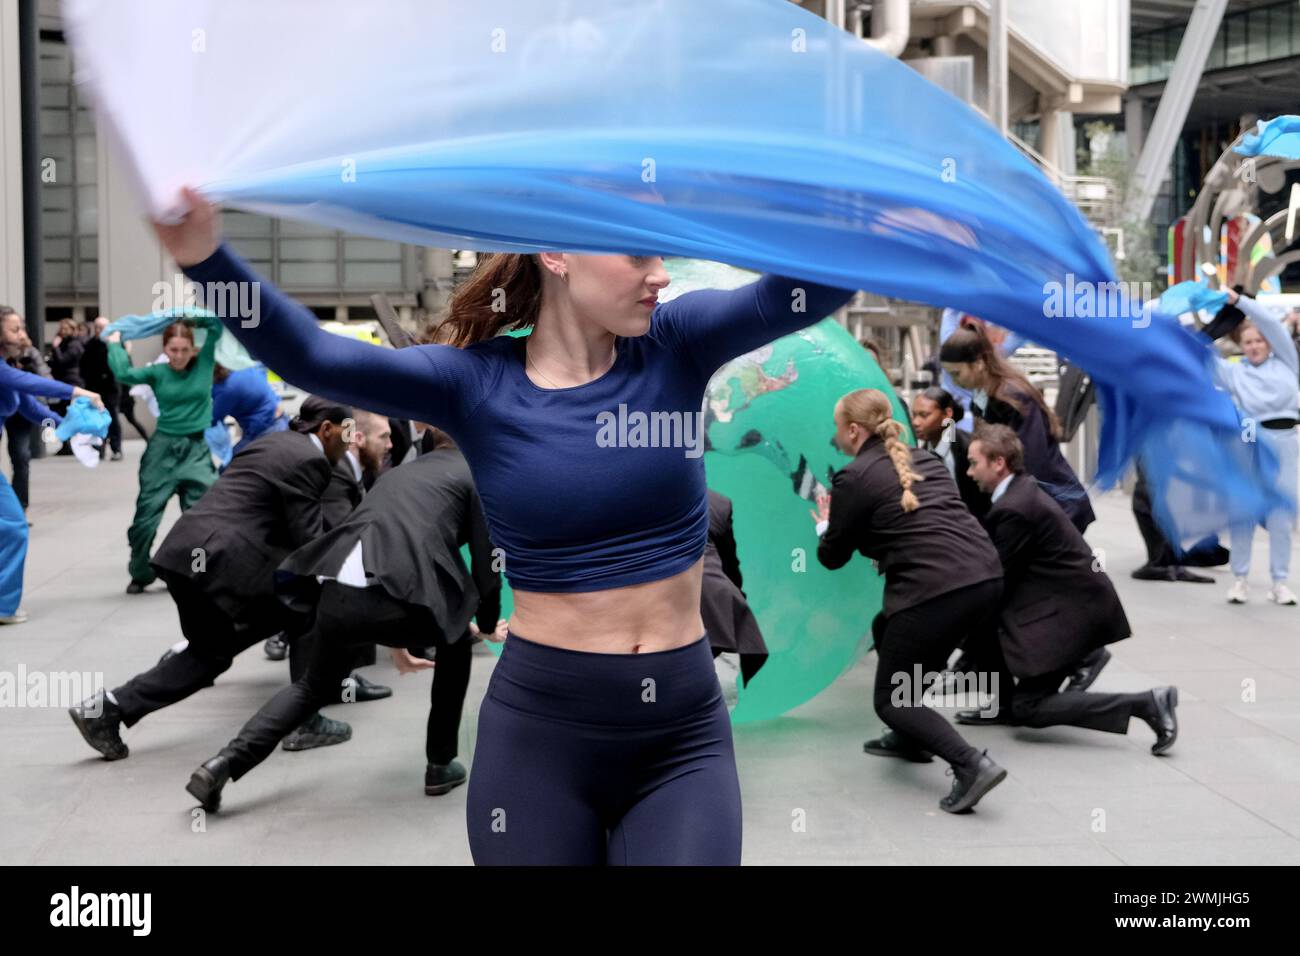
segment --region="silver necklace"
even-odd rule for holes
[[[542,373],[536,363],[531,357],[528,347],[528,343],[526,340],[525,345],[526,365],[531,365],[546,382],[553,388],[563,388],[555,383]],[[610,368],[617,357],[616,342],[611,350],[611,357]],[[604,374],[609,370],[608,368],[600,374]]]

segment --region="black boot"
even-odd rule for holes
[[[1084,691],[1093,684],[1113,655],[1103,646],[1090,653],[1079,661],[1074,672],[1065,688],[1066,691]]]
[[[192,775],[185,789],[198,800],[204,811],[213,812],[218,811],[221,801],[222,789],[230,778],[230,770],[228,758],[219,755],[203,763]]]
[[[119,729],[122,717],[120,708],[109,699],[103,690],[68,710],[70,716],[87,743],[107,760],[118,760],[129,756],[129,749],[120,737]]]
[[[467,770],[458,762],[454,760],[447,764],[427,764],[425,779],[425,795],[442,795],[465,782],[467,778]]]
[[[864,742],[864,752],[875,755],[897,757],[913,762],[926,763],[933,761],[933,753],[906,743],[892,730],[887,729],[880,737]]]
[[[954,775],[954,781],[949,795],[940,801],[940,808],[947,812],[957,814],[969,812],[986,793],[1005,779],[1006,771],[989,758],[986,751],[979,756],[976,763],[969,766],[954,766],[948,771]]]
[[[339,744],[351,738],[351,728],[349,724],[327,718],[318,712],[284,739],[281,746],[285,751],[298,751]]]

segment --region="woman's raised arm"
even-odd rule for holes
[[[355,407],[394,417],[414,419],[453,429],[476,405],[486,390],[485,358],[481,355],[446,346],[419,346],[396,350],[325,332],[319,325],[315,315],[256,274],[234,251],[219,241],[214,208],[194,192],[186,190],[192,211],[176,226],[154,223],[160,238],[187,276],[199,286],[202,301],[253,356],[294,386]]]

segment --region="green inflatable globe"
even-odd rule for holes
[[[732,720],[738,723],[775,718],[813,698],[853,665],[870,646],[870,624],[881,605],[883,582],[869,561],[858,557],[834,573],[822,567],[815,556],[818,540],[812,515],[818,490],[829,487],[831,474],[850,460],[832,447],[834,404],[845,392],[867,387],[880,389],[894,401],[894,417],[904,424],[910,440],[910,423],[889,382],[872,357],[839,323],[829,319],[733,360],[716,372],[706,389],[705,406],[708,443],[704,458],[709,487],[733,500],[734,531],[747,596],[771,655],[762,669],[741,692]],[[755,280],[755,274],[718,263],[671,258],[665,262],[673,283],[659,295],[661,302],[699,288],[733,288]],[[509,617],[513,606],[507,586],[503,595],[503,616]]]

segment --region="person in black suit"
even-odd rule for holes
[[[977,519],[982,518],[990,506],[989,497],[967,473],[968,463],[968,450],[971,439],[971,434],[954,426],[964,418],[965,410],[944,388],[934,386],[926,389],[914,398],[911,408],[911,423],[920,447],[937,455],[956,482],[962,500]]]
[[[476,632],[504,641],[507,621],[501,618],[501,574],[467,462],[448,436],[435,430],[438,440],[434,451],[385,473],[346,522],[286,558],[278,571],[283,599],[302,609],[315,608],[314,623],[306,639],[307,665],[304,675],[265,704],[218,754],[198,767],[186,788],[208,810],[217,810],[225,783],[239,779],[268,756],[283,737],[318,707],[336,697],[357,646],[377,640],[390,648],[401,673],[430,668],[434,663],[411,652],[435,647],[437,661],[426,738],[425,794],[442,795],[467,780],[466,770],[455,760],[460,719],[469,678],[472,639]],[[467,570],[459,553],[462,545],[469,545],[473,572]]]
[[[109,761],[127,757],[129,752],[118,731],[122,723],[129,727],[151,713],[186,698],[214,682],[240,652],[289,624],[290,612],[275,596],[273,574],[286,555],[321,535],[321,500],[333,466],[344,453],[344,423],[352,413],[345,407],[323,403],[316,417],[295,419],[291,430],[264,434],[246,446],[204,496],[178,520],[150,562],[174,599],[187,645],[177,653],[168,653],[156,666],[109,692],[101,691],[69,711],[86,741]]]
[[[705,548],[701,600],[701,614],[715,659],[722,653],[736,653],[739,658],[741,686],[746,686],[767,660],[768,651],[757,621],[747,602],[733,528],[733,507],[731,499],[709,488],[708,492],[709,530]]]
[[[1026,469],[1060,506],[1081,533],[1096,519],[1088,495],[1061,453],[1058,441],[1060,430],[1054,411],[1048,407],[1040,392],[998,352],[981,328],[962,328],[953,333],[942,345],[940,355],[941,364],[958,386],[972,391],[971,408],[979,421],[1010,426],[1016,433],[1024,446]]]
[[[80,358],[80,374],[89,389],[100,394],[110,418],[107,441],[100,449],[101,460],[111,449],[112,461],[122,460],[122,431],[118,413],[120,386],[109,365],[107,344],[98,336],[109,324],[107,317],[99,316],[93,321],[93,333],[86,338],[83,351]]]
[[[930,452],[906,446],[899,438],[904,426],[893,420],[889,397],[876,389],[861,389],[844,395],[835,405],[836,446],[854,459],[833,476],[831,492],[819,501],[819,561],[832,571],[845,565],[856,551],[875,561],[885,580],[883,607],[871,625],[879,659],[874,688],[874,710],[891,730],[864,746],[868,753],[925,762],[935,753],[951,764],[955,777],[951,793],[940,801],[941,810],[964,813],[1007,775],[1005,770],[965,741],[943,717],[925,704],[924,674],[937,678],[951,651],[968,632],[980,628],[996,607],[1001,593],[1001,566],[985,532],[960,500],[955,483],[940,460]]]
[[[1074,670],[1074,663],[1093,650],[1131,636],[1130,625],[1108,576],[1095,563],[1093,552],[1061,508],[1024,469],[1024,451],[1016,434],[1007,426],[978,427],[970,448],[970,475],[991,495],[993,504],[984,522],[1002,563],[1004,588],[1000,609],[1001,633],[980,656],[985,661],[997,661],[999,705],[991,715],[971,710],[957,713],[958,723],[1010,723],[1033,727],[1069,725],[1124,735],[1133,716],[1145,721],[1157,735],[1151,753],[1164,754],[1177,738],[1177,687],[1161,687],[1141,693],[1123,694],[1059,690]]]

